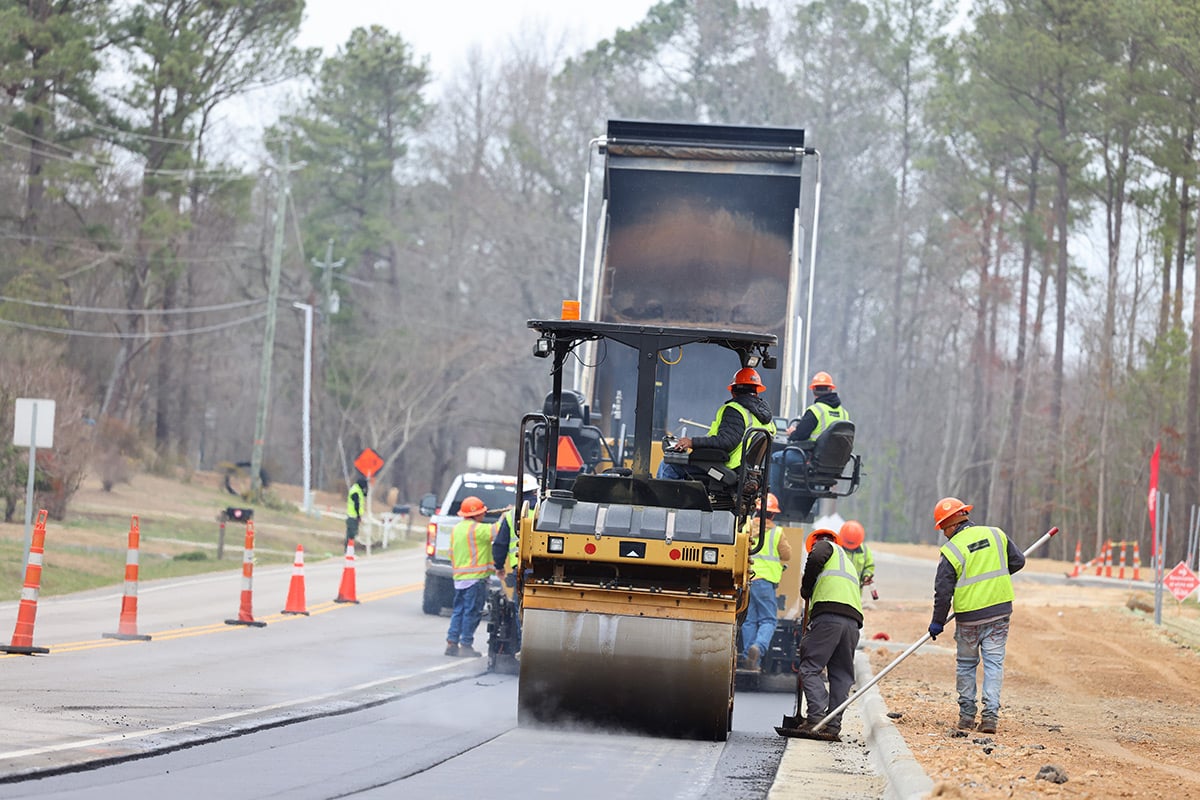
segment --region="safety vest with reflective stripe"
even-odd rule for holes
[[[351,485],[348,495],[347,502],[347,516],[353,518],[359,518],[365,511],[365,492],[357,482]],[[358,500],[358,510],[355,509],[355,498],[357,494]]]
[[[768,521],[765,534],[766,538],[763,546],[758,553],[750,557],[751,567],[755,579],[764,579],[776,585],[780,582],[783,571],[783,565],[779,553],[779,545],[782,528]],[[752,547],[759,531],[759,520],[751,520],[748,524],[748,530],[751,536]]]
[[[815,402],[805,410],[811,411],[816,419],[816,423],[809,437],[810,440],[815,440],[832,423],[836,421],[849,421],[849,415],[845,406],[831,407],[824,403]]]
[[[719,411],[707,432],[710,437],[716,436],[719,430],[724,408],[729,407],[735,409],[742,415],[746,429],[753,427],[767,430],[772,437],[776,431],[773,420],[763,424],[743,406],[731,400],[725,403]],[[725,466],[730,469],[737,469],[741,463],[745,431],[743,431],[743,439],[729,454]]]
[[[451,558],[454,580],[484,579],[488,577],[493,569],[491,554],[491,544],[492,526],[486,523],[465,519],[455,525],[452,531]]]
[[[519,543],[519,532],[517,528],[514,524],[514,510],[510,509],[501,517],[508,522],[510,534],[507,555],[505,563],[505,569],[510,570],[514,569],[518,563]],[[532,505],[527,508],[524,518],[532,518],[534,514],[534,509]]]
[[[953,599],[953,610],[957,615],[1012,601],[1014,597],[1007,556],[1007,536],[999,528],[975,525],[960,530],[939,549],[954,568],[957,578]]]
[[[813,605],[823,602],[836,602],[853,607],[861,613],[862,609],[859,577],[846,553],[840,546],[831,543],[834,551],[821,569],[811,599]]]
[[[874,562],[873,557],[867,545],[864,542],[858,550],[851,550],[847,551],[853,565],[861,581],[874,574]]]

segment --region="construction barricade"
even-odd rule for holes
[[[264,627],[268,623],[255,620],[252,613],[252,601],[254,550],[254,528],[252,520],[246,520],[246,526],[239,614],[236,619],[227,619],[225,624],[258,627]]]
[[[118,633],[104,633],[101,637],[123,640],[150,641],[152,636],[138,634],[137,620],[140,536],[139,519],[137,515],[132,515],[128,538],[128,543],[123,596],[118,629]]]
[[[45,528],[48,512],[43,508],[38,514],[36,523],[33,529],[29,554],[14,633],[10,645],[6,646],[0,645],[0,652],[29,655],[50,653],[48,648],[33,646],[33,634],[44,554]]]

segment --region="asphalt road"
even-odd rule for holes
[[[40,601],[33,643],[51,649],[45,656],[0,656],[0,797],[223,798],[458,797],[479,792],[495,798],[534,796],[708,798],[879,797],[884,789],[848,714],[845,745],[779,739],[772,729],[793,708],[791,695],[740,692],[735,703],[734,732],[725,744],[599,733],[516,727],[516,678],[483,673],[483,659],[449,659],[442,654],[447,619],[420,613],[423,553],[410,549],[357,560],[358,604],[334,604],[343,566],[340,561],[306,566],[309,617],[281,615],[292,570],[281,566],[255,573],[254,615],[266,628],[226,625],[239,611],[240,576],[237,572],[140,586],[139,632],[153,636],[149,643],[100,638],[118,628],[121,594],[114,590]],[[880,557],[880,585],[897,597],[902,585],[927,594],[933,566]],[[16,618],[16,603],[0,604],[0,625]]]

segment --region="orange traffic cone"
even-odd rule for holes
[[[133,514],[129,533],[124,588],[118,633],[102,633],[102,638],[149,641],[152,637],[148,635],[139,635],[137,629],[137,600],[140,534],[138,517]]]
[[[48,512],[43,508],[39,513],[33,530],[25,578],[18,610],[18,615],[13,637],[9,646],[0,645],[0,651],[13,654],[48,654],[50,649],[31,645],[33,634],[44,552],[45,526]]]
[[[341,603],[354,603],[358,605],[359,601],[356,596],[355,557],[354,552],[354,542],[351,540],[347,542],[344,568],[337,596],[334,602]]]
[[[241,601],[238,619],[226,619],[226,624],[235,625],[244,625],[256,627],[262,627],[267,626],[265,622],[254,620],[252,613],[252,593],[254,550],[254,529],[252,520],[247,520],[244,550]]]
[[[1081,573],[1081,540],[1077,540],[1077,546],[1075,550],[1074,565],[1073,571],[1066,576],[1069,578],[1078,577]]]
[[[310,615],[306,608],[304,573],[304,558],[302,545],[297,545],[293,571],[285,607],[281,613],[288,614]]]

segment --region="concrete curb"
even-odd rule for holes
[[[876,686],[872,686],[857,703],[862,703],[863,732],[874,763],[887,780],[886,800],[918,800],[927,796],[934,786],[932,780],[919,765],[904,739],[887,715],[888,710]],[[867,654],[859,650],[855,657],[856,683],[861,686],[870,681],[873,675]]]

